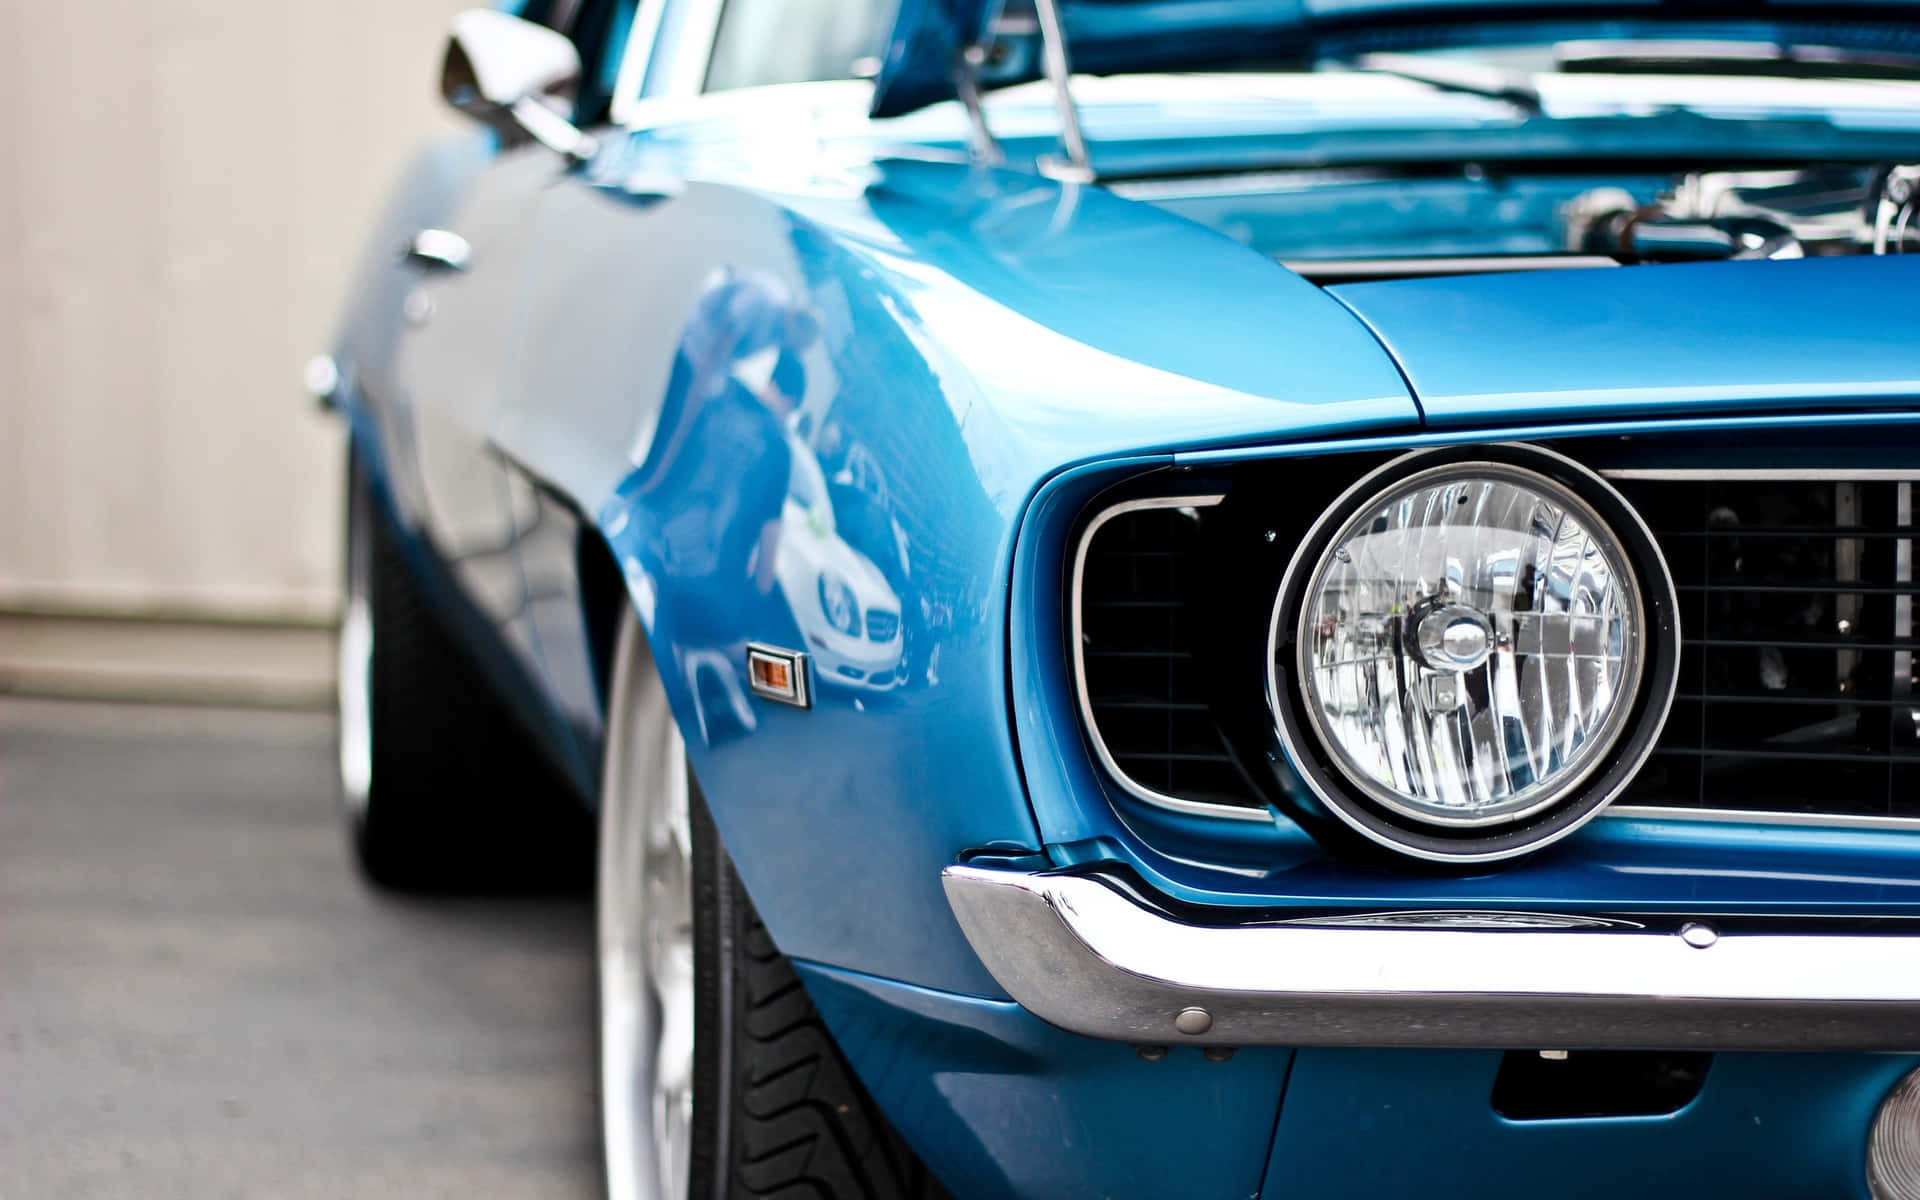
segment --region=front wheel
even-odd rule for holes
[[[760,1197],[786,1193],[884,1200],[941,1196],[940,1190],[854,1077],[813,1007],[790,962],[774,947],[732,867],[705,807],[639,624],[628,611],[618,638],[603,776],[597,897],[603,1128],[609,1200]]]

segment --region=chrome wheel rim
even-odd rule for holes
[[[608,1192],[612,1200],[635,1198],[678,1200],[686,1196],[693,1105],[694,993],[692,867],[688,777],[683,743],[631,615],[623,624],[603,780],[597,894],[603,1120]]]
[[[368,507],[356,471],[349,481],[345,595],[337,647],[336,683],[339,727],[338,746],[341,793],[348,810],[356,819],[364,814],[372,783],[371,676],[374,632],[371,610],[371,551]]]

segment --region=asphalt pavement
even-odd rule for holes
[[[376,894],[351,869],[335,809],[332,720],[305,714],[0,701],[0,1200],[118,1197],[579,1197],[599,1195],[589,897],[418,900]]]

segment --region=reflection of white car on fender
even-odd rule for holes
[[[790,494],[784,505],[776,568],[777,581],[814,659],[814,678],[818,683],[883,690],[898,685],[903,646],[899,599],[878,567],[866,556],[848,544],[835,532],[830,507],[806,506]]]

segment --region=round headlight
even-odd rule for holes
[[[1527,448],[1503,447],[1485,457],[1423,454],[1387,467],[1336,502],[1300,550],[1275,607],[1273,680],[1292,676],[1291,704],[1274,697],[1283,737],[1299,759],[1301,724],[1315,743],[1307,776],[1336,815],[1375,840],[1420,857],[1477,861],[1524,852],[1566,833],[1613,795],[1588,787],[1646,705],[1650,659],[1659,658],[1666,680],[1652,724],[1657,729],[1671,695],[1674,648],[1672,589],[1644,528],[1613,490],[1567,460]],[[1657,574],[1663,602],[1653,601],[1641,575]]]

